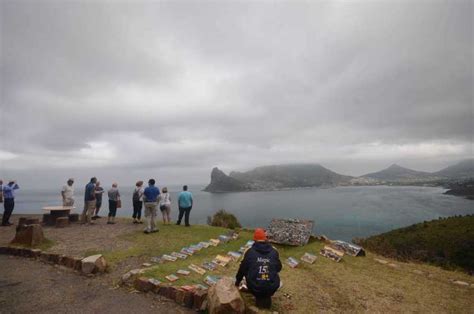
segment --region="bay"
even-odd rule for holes
[[[189,186],[195,198],[195,204],[191,212],[191,224],[205,224],[208,217],[221,208],[234,214],[245,227],[266,227],[273,218],[298,218],[315,220],[314,233],[324,234],[333,239],[350,240],[355,237],[365,237],[427,220],[456,215],[474,214],[474,202],[463,198],[444,194],[444,189],[437,187],[382,186],[360,187],[340,187],[325,189],[314,188],[279,191],[227,193],[213,194],[201,191],[204,185]],[[15,214],[41,214],[42,206],[62,204],[59,189],[22,189],[17,192]],[[132,216],[132,197],[133,187],[119,187],[122,197],[123,208],[118,210],[118,216]],[[172,199],[172,216],[175,221],[178,211],[176,201],[180,186],[168,186]],[[81,213],[83,205],[83,188],[76,187],[76,212]],[[106,194],[100,214],[105,217],[109,209]]]

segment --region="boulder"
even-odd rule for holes
[[[42,252],[40,249],[31,249],[31,255],[33,256],[30,256],[36,258],[40,257],[40,256]]]
[[[134,284],[134,288],[139,291],[143,292],[147,292],[153,290],[155,286],[154,286],[152,282],[150,282],[149,278],[145,277],[139,277],[135,279]]]
[[[237,287],[235,287],[233,279],[229,277],[223,277],[213,286],[209,289],[208,296],[208,309],[210,314],[231,313],[245,313],[245,304],[243,300]]]
[[[74,269],[75,263],[75,258],[68,256],[63,255],[60,260],[60,264],[66,267]]]
[[[29,225],[19,225],[16,230],[15,238],[10,242],[13,244],[19,244],[29,246],[36,246],[41,244],[45,240],[42,228],[42,226],[38,224],[33,224]]]
[[[83,259],[82,258],[81,272],[85,274],[90,274],[100,272],[105,272],[107,265],[105,258],[100,254],[95,255],[89,256]]]
[[[56,220],[55,224],[56,228],[61,228],[69,226],[69,218],[67,217],[57,217]]]
[[[205,290],[198,290],[194,292],[193,297],[193,307],[196,311],[200,311],[205,309],[206,308],[202,309],[202,306],[207,297],[208,292]]]

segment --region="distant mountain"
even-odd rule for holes
[[[211,176],[211,181],[209,185],[203,191],[212,192],[217,192],[215,193],[224,192],[230,192],[247,191],[251,189],[244,183],[238,180],[228,176],[222,171],[216,167],[212,169]]]
[[[393,182],[409,182],[424,181],[437,180],[441,177],[427,172],[418,171],[402,167],[396,164],[394,164],[389,167],[383,170],[377,172],[371,173],[361,176],[361,178],[378,181]]]
[[[433,173],[434,175],[451,178],[460,179],[470,178],[474,178],[474,159],[468,159],[451,166],[449,166],[437,172]]]
[[[348,185],[352,177],[341,175],[323,167],[318,164],[292,164],[288,165],[275,165],[258,167],[250,171],[244,172],[231,172],[229,177],[217,168],[213,169],[211,175],[211,182],[204,191],[215,192],[252,191],[275,190],[292,188],[311,187],[328,187],[340,185]]]

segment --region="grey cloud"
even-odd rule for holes
[[[121,3],[107,2],[27,2],[2,1],[1,6],[1,81],[0,132],[5,135],[0,143],[0,150],[19,155],[12,162],[18,169],[30,167],[35,156],[44,162],[46,168],[54,168],[56,154],[64,159],[83,158],[86,165],[91,142],[109,143],[103,150],[109,164],[96,164],[106,169],[116,167],[152,169],[158,164],[165,169],[187,168],[183,174],[195,177],[214,165],[241,169],[259,164],[278,162],[325,162],[348,174],[373,171],[389,159],[401,159],[413,166],[426,166],[428,152],[416,149],[431,144],[452,150],[445,153],[432,154],[428,162],[431,168],[472,155],[473,87],[472,1],[465,1],[295,2],[155,2]],[[373,142],[382,147],[408,147],[412,152],[403,159],[398,151],[384,158],[373,152]],[[371,160],[350,160],[351,155]],[[194,142],[199,144],[188,149],[182,147]],[[146,148],[129,142],[145,143]]]

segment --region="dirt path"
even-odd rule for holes
[[[138,313],[194,313],[168,300],[152,294],[146,294],[130,293],[124,289],[115,289],[96,278],[88,278],[78,275],[67,269],[44,264],[38,261],[23,258],[0,255],[0,313],[128,313],[132,311]]]

